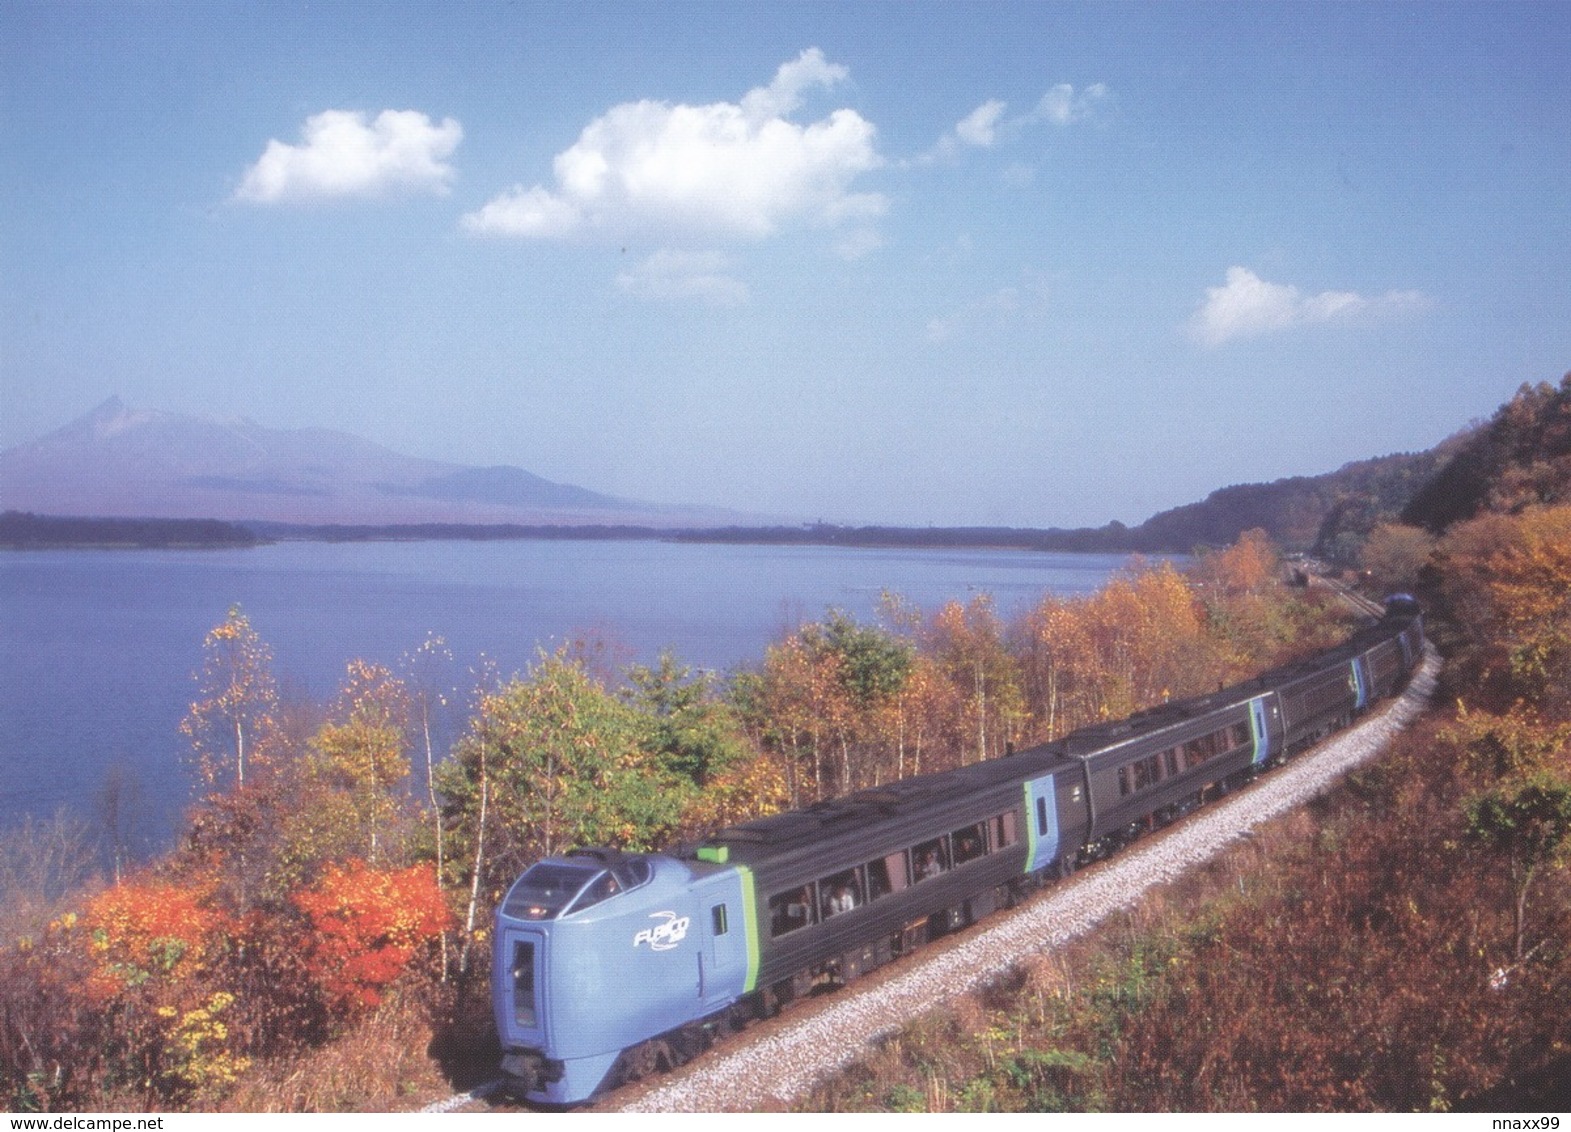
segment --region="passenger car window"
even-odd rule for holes
[[[850,911],[864,902],[862,886],[856,868],[829,876],[817,882],[822,904],[822,911],[825,918]]]
[[[778,937],[809,926],[817,921],[813,885],[809,884],[771,897],[768,904],[770,919],[771,937]]]
[[[996,817],[992,820],[993,843],[995,850],[1012,845],[1017,842],[1016,826],[1016,811],[1010,810]]]
[[[953,860],[955,867],[985,855],[987,850],[986,845],[985,828],[981,823],[954,831],[950,838],[953,849]]]
[[[949,869],[948,849],[946,843],[947,839],[942,837],[918,844],[913,848],[912,854],[917,882],[934,877]]]

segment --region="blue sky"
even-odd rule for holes
[[[1565,4],[413,4],[92,4],[11,0],[0,22],[0,445],[33,439],[117,393],[134,406],[349,430],[412,454],[474,464],[516,464],[549,478],[635,498],[849,522],[1052,525],[1134,522],[1227,484],[1328,471],[1351,459],[1425,447],[1498,406],[1524,381],[1557,380],[1571,365],[1571,5]]]

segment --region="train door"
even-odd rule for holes
[[[1060,837],[1055,779],[1051,776],[1025,782],[1027,817],[1028,845],[1026,871],[1033,872],[1046,867],[1060,856]]]
[[[493,999],[497,1025],[504,1047],[545,1048],[548,1043],[547,1022],[550,1016],[545,999],[548,992],[546,972],[547,939],[543,932],[520,928],[510,925],[498,925],[493,958]]]
[[[1257,768],[1264,767],[1274,754],[1272,739],[1274,730],[1279,729],[1279,708],[1274,696],[1262,696],[1249,701],[1250,725],[1254,747],[1251,765]]]
[[[1354,656],[1351,662],[1351,687],[1355,695],[1354,711],[1362,711],[1369,705],[1371,698],[1371,687],[1366,654],[1361,653]]]
[[[751,871],[737,868],[695,880],[692,891],[696,900],[693,916],[703,941],[698,953],[698,994],[706,1009],[717,1009],[752,989],[751,983],[756,977],[756,958],[750,942],[753,926]]]

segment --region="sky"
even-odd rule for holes
[[[1229,484],[1327,472],[1353,459],[1423,449],[1492,412],[1524,382],[1557,381],[1571,363],[1571,3],[648,3],[176,3],[7,0],[0,26],[0,447],[36,439],[117,394],[130,406],[352,432],[410,454],[467,464],[520,466],[549,479],[652,502],[846,523],[1057,526],[1133,523]]]

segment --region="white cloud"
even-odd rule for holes
[[[1363,315],[1418,310],[1428,305],[1428,298],[1418,291],[1391,291],[1373,298],[1346,291],[1328,291],[1306,296],[1296,286],[1266,282],[1245,267],[1229,267],[1224,286],[1207,288],[1205,302],[1198,308],[1189,325],[1190,334],[1203,345],[1216,346],[1238,338],[1261,336],[1301,326],[1343,321]]]
[[[639,298],[663,301],[699,301],[712,306],[736,306],[744,304],[749,296],[747,285],[730,274],[731,262],[720,252],[688,252],[660,250],[639,264],[618,274],[616,282],[621,289]]]
[[[1112,94],[1104,83],[1095,83],[1077,93],[1071,84],[1062,83],[1054,86],[1042,96],[1037,105],[1027,118],[1036,121],[1047,121],[1060,126],[1064,126],[1092,118],[1108,104]]]
[[[770,85],[747,92],[739,102],[696,106],[647,100],[616,105],[586,126],[575,143],[554,159],[554,186],[517,186],[463,217],[463,226],[474,233],[537,238],[560,238],[598,232],[617,236],[631,229],[676,230],[754,239],[766,237],[797,221],[833,226],[849,221],[862,224],[882,214],[887,204],[880,195],[851,191],[857,177],[883,164],[874,147],[875,128],[852,109],[839,109],[808,125],[789,120],[808,88],[833,86],[847,77],[846,68],[828,63],[815,47],[780,67]]]
[[[237,199],[261,204],[317,198],[370,197],[393,191],[446,194],[455,171],[446,162],[462,139],[463,131],[456,119],[446,118],[438,126],[425,114],[415,111],[384,110],[369,124],[364,112],[328,109],[305,120],[300,146],[270,139],[260,159],[248,169],[235,195]]]
[[[1042,96],[1031,111],[1008,118],[1003,117],[1008,104],[1001,100],[991,99],[981,104],[941,137],[934,147],[915,159],[915,164],[922,165],[955,159],[964,148],[991,148],[1018,135],[1028,128],[1045,122],[1064,127],[1096,117],[1111,103],[1112,93],[1104,83],[1094,84],[1077,93],[1072,84],[1055,85]]]
[[[1006,106],[1005,102],[998,100],[988,100],[957,124],[954,130],[955,136],[961,141],[974,147],[987,148],[993,146],[997,139],[997,124]]]

